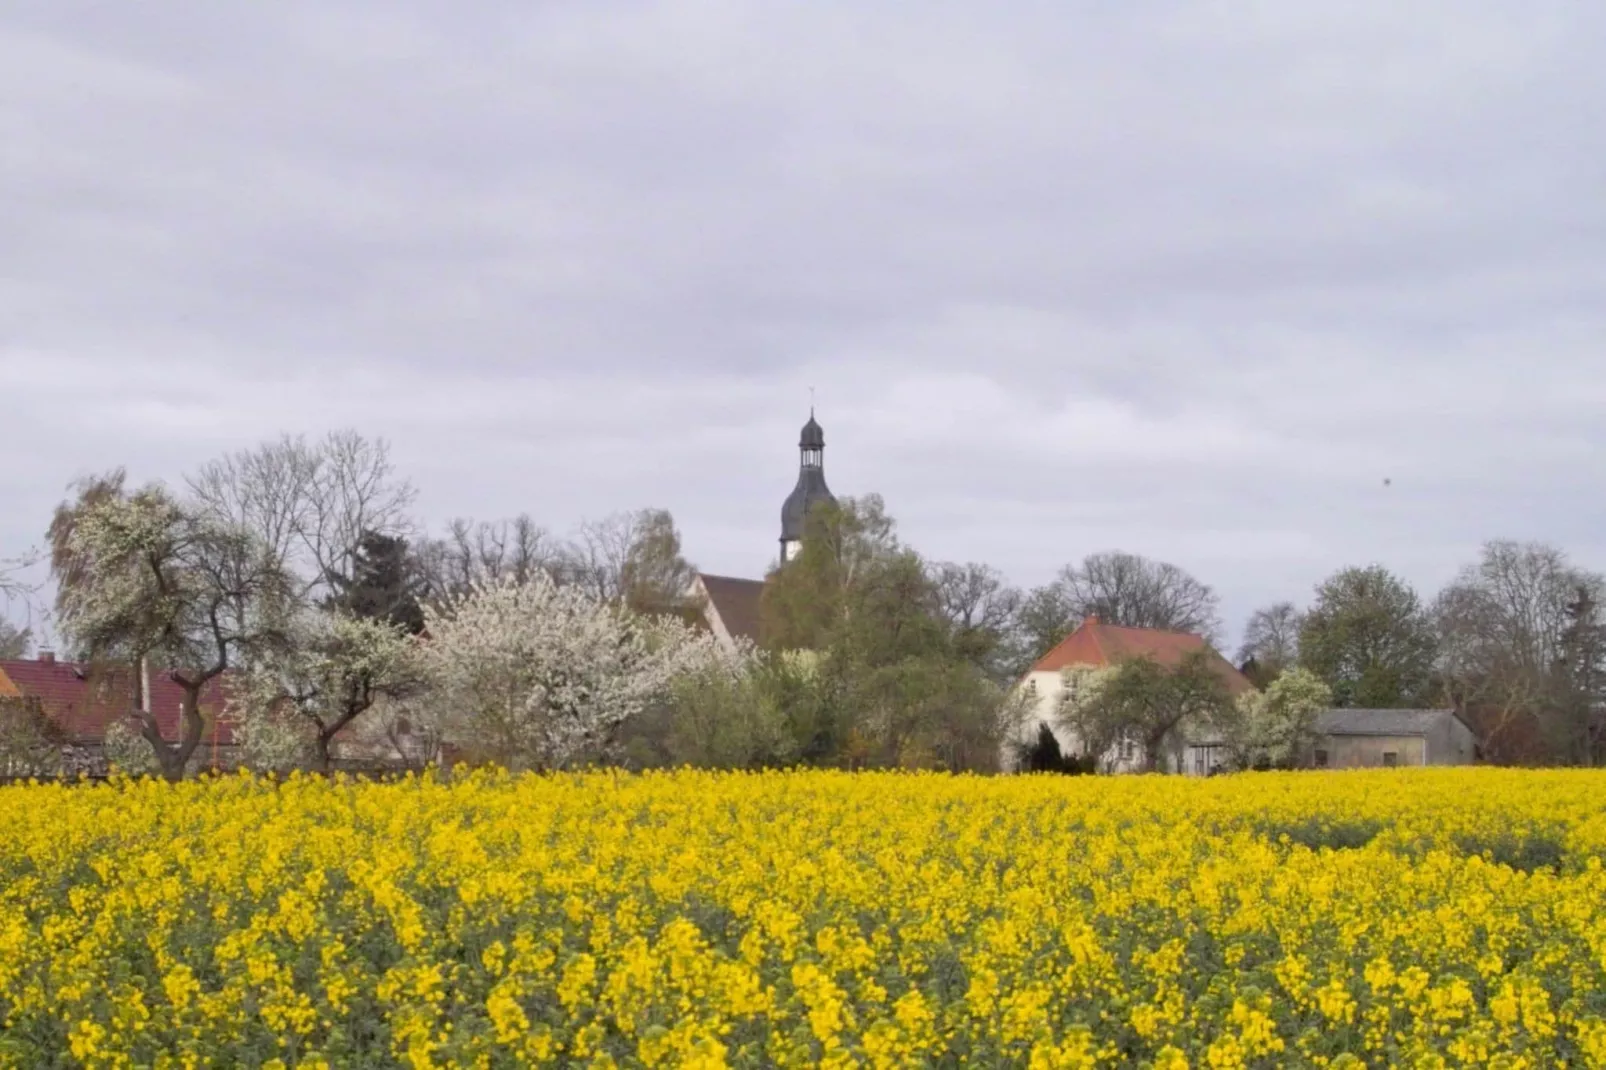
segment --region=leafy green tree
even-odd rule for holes
[[[862,582],[869,569],[897,554],[901,549],[880,497],[874,495],[861,499],[847,498],[815,504],[807,514],[801,550],[793,559],[778,566],[768,576],[761,602],[760,646],[771,649],[823,649],[844,617],[846,592]]]
[[[1077,615],[1077,608],[1068,592],[1060,585],[1052,583],[1032,590],[1023,597],[1016,619],[1015,642],[1018,652],[1017,673],[1023,673],[1074,630],[1085,619]]]
[[[1606,621],[1602,615],[1598,583],[1581,582],[1576,586],[1572,600],[1566,606],[1567,622],[1560,636],[1560,673],[1563,687],[1559,713],[1565,739],[1574,758],[1585,764],[1597,765],[1606,760]]]
[[[0,696],[0,774],[8,776],[42,776],[59,774],[63,769],[64,747],[70,742],[66,732],[44,712],[36,699]]]
[[[800,553],[771,574],[762,600],[762,643],[771,650],[809,650],[819,655],[818,674],[803,706],[808,715],[789,718],[800,729],[799,756],[806,761],[856,766],[906,766],[970,769],[995,769],[1009,724],[1016,717],[1015,704],[970,655],[975,634],[956,624],[938,581],[917,554],[899,544],[879,497],[819,504],[809,511]]]
[[[637,514],[633,535],[620,569],[621,596],[626,606],[636,612],[648,615],[670,615],[688,618],[695,608],[691,603],[689,594],[696,571],[683,555],[681,538],[670,511],[650,508]]]
[[[1199,650],[1185,657],[1176,667],[1166,667],[1150,658],[1133,658],[1099,675],[1098,687],[1075,703],[1064,706],[1061,714],[1067,726],[1081,740],[1087,754],[1097,759],[1123,740],[1132,740],[1139,748],[1146,771],[1163,770],[1167,751],[1179,749],[1182,732],[1204,728],[1220,728],[1231,723],[1235,713],[1233,699],[1207,652]]]
[[[1331,688],[1336,706],[1349,708],[1411,708],[1428,700],[1437,645],[1433,624],[1412,587],[1380,566],[1342,569],[1317,587],[1315,602],[1305,616],[1300,632],[1300,662]]]

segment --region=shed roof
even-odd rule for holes
[[[1425,735],[1444,726],[1447,721],[1458,716],[1452,709],[1329,709],[1317,715],[1316,728],[1319,733],[1331,735],[1386,736],[1402,736]]]

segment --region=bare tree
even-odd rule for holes
[[[1438,638],[1438,670],[1451,699],[1475,721],[1486,753],[1502,761],[1534,757],[1533,748],[1539,746],[1572,761],[1581,755],[1569,754],[1560,712],[1566,655],[1564,639],[1570,620],[1568,607],[1580,590],[1594,594],[1603,590],[1603,578],[1573,567],[1561,550],[1542,544],[1496,540],[1485,545],[1480,561],[1465,568],[1437,599],[1432,611]]]
[[[582,522],[575,535],[565,546],[560,567],[562,582],[578,587],[599,602],[612,603],[623,601],[625,592],[625,571],[639,535],[641,513],[622,512],[610,515],[600,520]]]
[[[1075,624],[1089,617],[1097,617],[1101,622],[1126,627],[1159,629],[1198,634],[1215,644],[1220,635],[1219,599],[1214,590],[1177,566],[1125,552],[1114,551],[1090,555],[1079,565],[1065,567],[1053,583],[1061,604]]]
[[[421,540],[417,545],[417,563],[428,588],[435,599],[462,596],[477,584],[510,581],[521,584],[530,582],[538,571],[556,579],[565,548],[525,513],[509,520],[479,523],[459,518],[450,522],[441,538]]]
[[[1263,687],[1298,662],[1298,646],[1302,615],[1292,602],[1284,601],[1256,610],[1248,620],[1238,655],[1239,663],[1247,665],[1251,663],[1260,679],[1255,680],[1256,685]]]
[[[943,562],[931,565],[929,575],[935,594],[937,611],[950,625],[957,654],[985,670],[994,679],[1012,678],[1024,670],[1017,625],[1023,597],[1018,589],[1010,586],[998,571],[984,564]]]
[[[410,483],[396,475],[387,444],[348,430],[333,432],[316,442],[290,436],[227,456],[202,467],[187,483],[194,503],[219,524],[251,532],[286,572],[300,577],[307,597],[325,596],[341,583],[351,581],[363,540],[371,534],[404,535],[410,530],[409,510],[417,494]]]
[[[578,587],[599,602],[622,605],[648,615],[681,614],[690,608],[690,589],[695,570],[682,554],[680,535],[668,510],[645,509],[634,512],[613,514],[599,521],[585,521],[563,550],[558,568],[560,581]]]

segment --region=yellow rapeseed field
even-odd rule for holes
[[[999,778],[821,773],[427,777],[392,784],[251,780],[0,788],[0,1062],[17,1066],[638,1066],[1606,1066],[1606,773],[1462,769],[1186,778]]]

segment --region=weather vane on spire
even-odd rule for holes
[[[815,409],[815,388],[811,386],[809,387],[810,399],[810,407],[811,417],[814,413]]]

